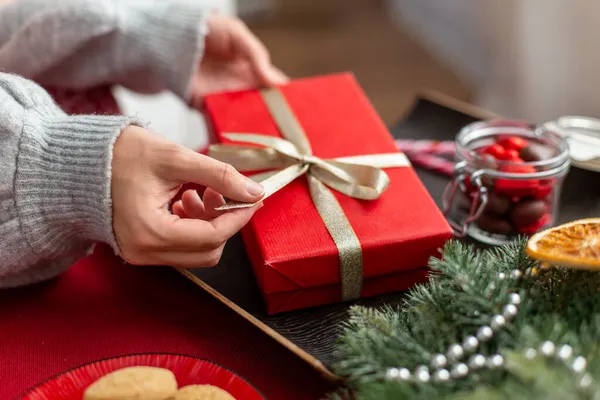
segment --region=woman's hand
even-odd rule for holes
[[[236,210],[220,213],[214,209],[224,203],[223,195],[232,200],[248,202],[258,202],[264,194],[262,186],[243,176],[230,166],[168,141],[142,128],[131,126],[123,131],[115,143],[112,165],[112,178],[113,224],[115,236],[123,258],[131,264],[144,265],[167,265],[179,267],[215,266],[220,259],[225,242],[245,225],[262,203],[253,208]],[[173,205],[173,214],[168,210],[167,206],[180,189],[181,185],[190,182],[207,187],[202,201],[195,190],[189,190],[184,193],[182,199]]]
[[[197,108],[201,107],[203,97],[208,94],[217,92],[249,89],[264,86],[275,86],[287,83],[289,78],[278,69],[271,64],[269,52],[262,43],[247,27],[242,21],[236,18],[214,14],[207,21],[208,33],[205,39],[205,46],[203,58],[193,79],[190,103]]]

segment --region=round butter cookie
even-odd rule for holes
[[[233,396],[224,390],[215,386],[209,385],[190,385],[181,388],[174,396],[173,400],[236,400]]]
[[[85,390],[83,400],[166,400],[171,398],[176,394],[178,387],[176,379],[173,373],[167,369],[144,366],[136,366],[117,370],[100,378]]]

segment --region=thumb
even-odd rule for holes
[[[183,149],[179,155],[173,159],[172,163],[168,169],[168,174],[167,178],[188,183],[194,183],[211,188],[222,195],[232,200],[243,202],[257,202],[264,196],[264,188],[258,183],[248,178],[241,174],[230,165],[192,151],[188,149]]]

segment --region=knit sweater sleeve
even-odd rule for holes
[[[59,109],[47,93],[38,85],[19,76],[0,73],[0,260],[0,287],[10,287],[44,279],[56,275],[87,253],[94,242],[106,242],[118,251],[112,228],[112,211],[110,185],[113,144],[123,128],[130,124],[139,124],[136,120],[127,117],[87,116],[69,116]]]
[[[0,7],[0,71],[18,74],[44,85],[76,89],[105,84],[121,84],[133,90],[146,93],[170,90],[184,99],[188,99],[191,79],[201,57],[206,29],[205,18],[210,10],[205,2],[184,0],[14,0]]]
[[[0,6],[0,260],[0,287],[12,287],[53,277],[87,254],[94,242],[106,242],[118,251],[112,228],[112,209],[110,189],[113,145],[123,128],[139,121],[125,117],[91,116],[69,116],[61,111],[45,91],[32,80],[43,85],[75,89],[82,89],[105,84],[120,84],[140,92],[172,91],[184,99],[188,99],[191,79],[202,55],[205,31],[206,2],[182,0],[13,0]]]

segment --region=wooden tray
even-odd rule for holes
[[[290,312],[272,316],[267,315],[249,261],[246,256],[240,235],[236,235],[227,244],[221,261],[216,268],[180,270],[181,273],[311,365],[329,379],[334,381],[339,379],[331,370],[331,365],[338,360],[334,351],[336,340],[339,335],[342,323],[348,316],[347,309],[353,304],[376,306],[384,304],[401,304],[404,293],[397,293],[360,300],[356,302],[331,305]],[[477,120],[495,117],[495,114],[461,102],[436,92],[424,90],[418,94],[413,108],[406,117],[390,130],[395,138],[414,139],[452,140],[461,127]],[[561,207],[560,222],[587,217],[600,216],[600,181],[595,173],[573,168],[564,184]],[[448,181],[446,177],[419,168],[415,169],[436,202],[441,208],[441,195]]]

